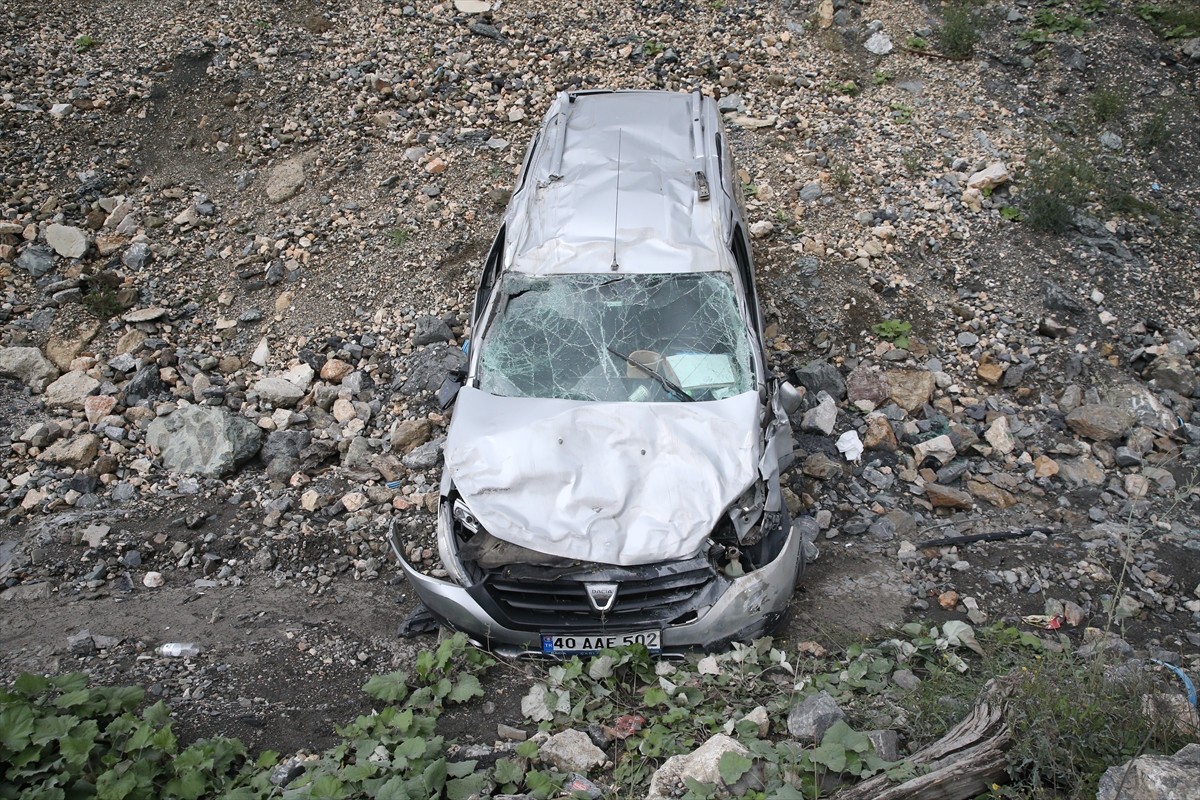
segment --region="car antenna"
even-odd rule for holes
[[[616,190],[614,202],[613,245],[613,254],[610,269],[614,272],[620,268],[617,259],[617,230],[619,210],[620,186],[621,158],[622,129],[618,129],[618,142],[617,165]]]

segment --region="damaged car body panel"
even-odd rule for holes
[[[627,91],[562,94],[554,103],[532,145],[484,270],[474,306],[468,368],[447,435],[438,519],[438,549],[448,580],[426,576],[404,561],[393,530],[392,545],[418,595],[437,619],[499,652],[566,655],[637,642],[656,652],[718,647],[763,634],[782,617],[803,567],[802,544],[782,501],[779,475],[792,456],[786,397],[766,368],[757,300],[737,181],[714,102],[695,93]]]

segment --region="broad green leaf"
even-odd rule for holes
[[[141,716],[143,720],[149,724],[159,727],[166,725],[171,721],[170,713],[163,701],[160,700],[155,703],[144,710]]]
[[[395,776],[382,785],[376,792],[374,800],[412,800],[412,797],[406,788],[406,779],[402,776]]]
[[[340,770],[340,776],[343,781],[347,783],[359,783],[375,775],[379,772],[379,766],[373,762],[365,761],[345,767]]]
[[[471,797],[480,795],[488,784],[485,774],[473,774],[468,776],[450,779],[446,785],[446,793],[449,800],[467,800]]]
[[[77,708],[89,703],[92,698],[92,692],[85,688],[62,693],[55,702],[56,707],[67,709]]]
[[[493,770],[493,779],[499,784],[516,784],[521,782],[524,776],[524,769],[515,762],[507,758],[501,758],[496,761]]]
[[[99,732],[98,726],[95,720],[88,719],[76,726],[69,735],[59,741],[59,752],[70,766],[78,768],[87,762]]]
[[[767,796],[766,800],[807,800],[806,796],[796,788],[789,784],[784,784],[774,790]]]
[[[50,677],[49,682],[54,688],[63,693],[76,691],[85,688],[88,684],[88,678],[84,673],[74,672]]]
[[[602,655],[592,659],[588,666],[588,675],[595,680],[601,680],[610,677],[613,672],[613,668],[615,664],[615,658],[610,655]]]
[[[409,695],[408,676],[403,670],[382,675],[373,676],[364,686],[364,692],[381,701],[392,703],[403,701]]]
[[[206,794],[207,773],[199,771],[188,771],[177,775],[172,780],[168,781],[164,788],[164,794],[177,797],[181,800],[196,800]]]
[[[447,773],[450,778],[462,778],[474,774],[478,762],[475,760],[466,760],[468,761],[450,762],[447,763]]]
[[[48,716],[37,719],[34,731],[31,738],[31,742],[36,745],[43,745],[51,741],[56,741],[67,736],[70,732],[79,722],[78,717],[67,715],[62,716]]]
[[[447,768],[445,759],[437,759],[429,764],[425,769],[422,776],[426,790],[430,792],[432,796],[436,796],[445,786],[447,778]]]
[[[478,678],[475,675],[467,673],[460,676],[449,693],[448,698],[451,702],[460,703],[472,698],[483,696],[484,692]]]
[[[846,766],[846,748],[839,743],[829,742],[823,742],[820,746],[811,751],[811,758],[813,762],[824,766],[834,773],[840,773],[844,771]]]
[[[35,718],[33,712],[28,706],[19,705],[5,708],[0,711],[0,747],[11,753],[16,753],[24,749],[30,742],[35,729]]]
[[[100,775],[96,784],[96,794],[97,800],[125,800],[135,788],[137,783],[136,776],[126,769],[121,769],[123,765],[127,767],[128,762],[122,762],[115,767]]]
[[[106,703],[106,709],[107,713],[115,714],[133,711],[140,705],[145,695],[145,690],[140,687],[112,687],[99,690]]]
[[[752,760],[735,751],[730,750],[722,754],[718,761],[718,772],[723,782],[727,785],[734,785],[753,765]]]
[[[717,788],[716,784],[701,782],[691,777],[683,776],[685,786],[688,791],[686,796],[705,799],[715,797],[717,792]]]
[[[41,676],[30,673],[23,673],[13,683],[12,688],[14,691],[26,697],[31,699],[43,693],[50,688],[51,684],[49,680]]]
[[[414,759],[422,757],[426,753],[427,745],[424,739],[414,737],[405,739],[394,749],[394,755],[400,756],[409,759]]]
[[[538,755],[539,749],[537,742],[531,740],[527,740],[517,745],[515,752],[520,757],[528,759],[532,759]]]

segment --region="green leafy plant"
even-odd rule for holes
[[[844,164],[837,164],[832,169],[830,173],[830,177],[833,184],[837,187],[842,190],[849,188],[853,181],[853,175],[849,167]]]
[[[753,198],[757,196],[759,190],[757,185],[751,182],[742,182],[741,187],[744,198]]]
[[[90,35],[85,34],[75,38],[74,45],[76,52],[83,53],[99,44],[99,41]]]
[[[1157,108],[1147,120],[1143,123],[1138,132],[1137,141],[1140,147],[1147,151],[1151,151],[1165,147],[1170,141],[1174,134],[1169,107],[1162,105]]]
[[[1100,89],[1091,94],[1089,98],[1089,105],[1098,123],[1105,123],[1113,120],[1124,114],[1126,107],[1126,98],[1121,92],[1111,89]]]
[[[914,107],[901,102],[895,101],[890,104],[890,108],[893,113],[893,117],[898,123],[905,124],[911,122],[914,111]]]
[[[911,36],[906,39],[906,46],[910,49],[922,51],[927,50],[929,46],[928,40],[918,36]]]
[[[1110,7],[1106,0],[1086,0],[1083,5],[1082,9],[1084,13],[1090,16],[1100,15],[1106,13]]]
[[[643,51],[646,57],[653,58],[660,54],[664,51],[665,47],[662,43],[654,40],[649,40],[643,44]]]
[[[1165,39],[1192,38],[1200,35],[1200,8],[1187,0],[1175,0],[1171,2],[1144,3],[1136,7],[1137,14],[1151,26],[1158,35]]]
[[[411,233],[407,228],[397,227],[389,230],[387,234],[392,245],[396,247],[401,248],[407,244],[411,237]]]
[[[893,76],[887,72],[882,70],[875,70],[872,76],[872,83],[877,86],[883,85],[893,80]]]
[[[980,39],[979,18],[966,2],[955,2],[947,5],[943,15],[943,23],[938,33],[938,41],[941,52],[950,58],[965,59],[971,56]]]
[[[871,331],[881,338],[892,343],[897,347],[904,349],[908,347],[909,342],[908,335],[911,331],[912,327],[911,323],[897,319],[887,319],[872,326]]]
[[[1005,206],[1000,208],[1000,215],[1003,219],[1014,222],[1018,222],[1025,219],[1024,215],[1019,208],[1012,206]]]
[[[1029,187],[1023,194],[1022,209],[1032,227],[1045,232],[1063,232],[1073,223],[1074,209],[1082,205],[1095,184],[1095,172],[1085,158],[1072,153],[1064,153],[1038,158],[1031,162],[1028,175]]]

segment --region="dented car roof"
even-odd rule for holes
[[[721,162],[715,139],[720,129],[713,103],[699,95],[643,91],[562,94],[551,106],[505,217],[508,231],[505,263],[508,270],[536,274],[593,273],[610,271],[643,273],[729,271],[731,262],[722,241]]]

